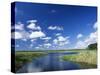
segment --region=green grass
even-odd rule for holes
[[[24,64],[28,62],[32,61],[32,59],[35,59],[42,56],[46,55],[46,53],[44,52],[36,52],[22,51],[16,51],[15,56],[15,69],[16,71]]]
[[[94,51],[88,50],[83,50],[85,51],[81,51],[77,54],[69,55],[65,55],[61,58],[65,61],[71,61],[79,64],[80,68],[85,69],[92,68],[96,68],[97,66],[97,51],[95,49]]]
[[[71,61],[79,64],[80,68],[84,69],[84,68],[88,69],[89,68],[96,68],[97,66],[97,51],[95,50],[90,51],[92,50],[86,50],[76,49],[78,50],[72,49],[74,50],[54,50],[40,51],[16,51],[15,56],[15,68],[16,72],[20,67],[21,69],[21,65],[22,67],[25,63],[30,62],[33,60],[31,59],[35,59],[45,55],[49,53],[56,52],[78,52],[78,54],[66,55],[62,56],[61,59],[63,59],[65,61]]]
[[[61,49],[63,50],[45,50],[43,51],[49,53],[53,53],[56,52],[54,53],[63,52],[77,52],[83,50],[83,49],[71,49],[65,50]],[[84,49],[84,50],[85,50],[86,49]]]

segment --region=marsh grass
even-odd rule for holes
[[[32,59],[35,59],[42,56],[46,55],[46,53],[44,52],[27,52],[29,51],[25,52],[24,51],[20,52],[22,51],[17,51],[15,54],[15,69],[16,71],[23,65],[28,62],[32,61]]]
[[[80,68],[85,69],[92,68],[96,68],[97,66],[97,53],[98,52],[94,51],[84,50],[86,51],[81,51],[77,54],[69,55],[65,55],[61,58],[66,61],[71,61],[79,64]]]
[[[97,50],[91,50],[93,51],[89,50],[66,50],[60,51],[62,50],[58,51],[57,50],[53,51],[49,50],[49,51],[44,52],[46,51],[36,51],[38,52],[34,51],[33,52],[31,51],[16,51],[15,56],[15,67],[16,73],[20,67],[21,68],[25,63],[26,63],[30,62],[34,59],[47,55],[48,53],[57,52],[79,52],[76,54],[66,55],[59,57],[65,61],[71,61],[75,63],[79,64],[80,68],[85,69],[92,68],[96,68],[97,66]]]

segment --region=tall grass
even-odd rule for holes
[[[44,52],[32,52],[26,51],[28,52],[24,51],[26,52],[23,51],[19,52],[21,51],[17,51],[15,54],[15,69],[16,71],[24,64],[28,62],[32,61],[32,59],[35,59],[42,56],[46,55],[46,53]]]
[[[90,51],[86,50],[88,51],[80,51],[79,54],[67,55],[63,56],[62,59],[66,61],[71,61],[79,64],[81,68],[96,68],[97,66],[97,52],[95,51]]]

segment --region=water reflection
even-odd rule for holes
[[[68,53],[50,53],[47,55],[34,60],[34,58],[32,62],[26,64],[20,69],[19,69],[18,73],[23,73],[32,72],[36,72],[49,71],[55,71],[64,70],[68,70],[79,69],[79,65],[69,61],[61,61],[60,57],[66,54],[77,54],[74,52],[75,53],[71,52],[70,53],[66,52]]]

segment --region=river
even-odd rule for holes
[[[70,55],[68,54],[72,55],[70,54],[76,54],[76,52],[62,52],[58,53],[48,53],[48,55],[43,56],[36,59],[33,59],[32,62],[28,62],[28,63],[23,65],[17,72],[18,73],[25,73],[38,72],[53,71],[69,70],[79,69],[80,68],[79,65],[73,62],[67,61],[62,61],[60,57],[64,55]]]

